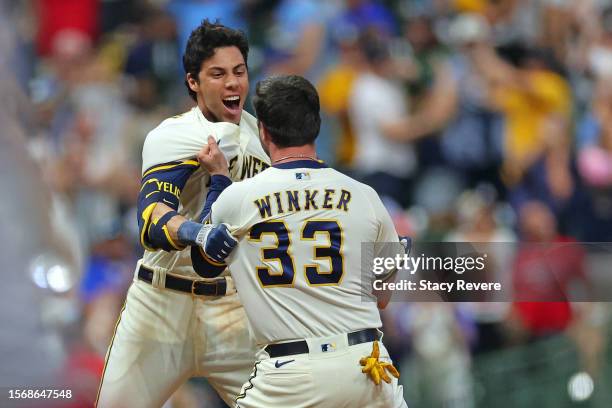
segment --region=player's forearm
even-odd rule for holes
[[[166,227],[171,239],[175,242],[185,246],[196,246],[201,244],[198,241],[198,236],[203,226],[203,224],[189,220],[181,215],[176,214],[166,222]],[[158,203],[153,212],[153,219],[159,219],[166,214],[174,211],[173,209],[162,203]]]
[[[187,219],[179,214],[176,214],[171,218],[167,221],[166,226],[171,239],[175,242],[180,242],[178,231],[180,227]],[[170,212],[175,211],[164,203],[157,203],[153,211],[152,215],[153,219],[159,219],[166,214]]]
[[[189,220],[178,214],[174,215],[167,221],[166,226],[167,231],[172,241],[179,243],[186,246],[191,245],[199,245],[198,239],[198,235],[203,225],[201,223],[208,215],[215,201],[223,191],[227,187],[232,183],[231,179],[223,175],[214,174],[211,178],[211,184],[203,210],[199,218],[200,223]],[[153,219],[160,219],[165,215],[175,210],[162,203],[157,203],[153,211]]]

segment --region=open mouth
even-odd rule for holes
[[[237,96],[231,96],[223,99],[223,104],[230,110],[234,111],[239,109],[240,103],[240,97],[236,95]]]

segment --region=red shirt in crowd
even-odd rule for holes
[[[84,34],[93,41],[96,37],[98,33],[99,0],[36,0],[36,13],[38,21],[38,28],[36,44],[39,55],[44,56],[48,56],[52,50],[52,46],[55,35],[65,29],[71,29],[79,31]]]
[[[553,243],[523,243],[519,249],[513,266],[514,308],[531,334],[536,336],[557,333],[566,329],[572,319],[572,312],[568,297],[568,291],[572,283],[580,280],[586,282],[585,267],[585,256],[584,251],[575,240],[565,237],[558,237]]]

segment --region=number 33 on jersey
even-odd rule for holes
[[[316,161],[301,160],[273,166],[251,179],[230,185],[213,205],[210,216],[213,223],[226,223],[240,243],[226,260],[240,296],[250,320],[255,319],[262,323],[252,330],[258,344],[266,344],[272,339],[303,339],[329,333],[349,332],[353,327],[381,327],[378,310],[371,306],[375,299],[367,282],[363,282],[361,270],[361,244],[365,242],[397,242],[397,236],[391,220],[374,190]],[[264,323],[257,311],[274,309],[273,315],[266,314]],[[362,301],[355,303],[356,293]]]

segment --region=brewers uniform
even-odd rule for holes
[[[199,166],[195,156],[211,134],[228,160],[232,179],[239,180],[251,176],[268,167],[269,159],[261,147],[257,134],[257,123],[255,118],[243,111],[240,126],[229,123],[213,123],[207,120],[198,108],[195,107],[186,113],[166,120],[148,134],[143,150],[143,171],[142,188],[139,197],[139,224],[145,253],[137,265],[134,280],[131,286],[107,355],[98,401],[98,407],[160,407],[182,383],[192,376],[205,376],[226,403],[231,404],[252,369],[255,353],[253,341],[249,336],[245,316],[230,277],[223,277],[211,282],[205,282],[195,273],[191,264],[190,250],[167,238],[175,251],[156,251],[147,237],[147,231],[158,221],[150,218],[153,208],[158,202],[163,202],[189,219],[197,219],[205,197],[210,176]]]
[[[398,242],[398,237],[391,220],[374,190],[314,160],[300,160],[273,166],[253,178],[231,185],[218,197],[209,215],[211,223],[226,223],[239,244],[226,260],[259,348],[253,372],[236,401],[237,407],[248,408],[347,407],[405,407],[401,387],[394,377],[390,383],[374,384],[361,370],[360,359],[372,352],[374,341],[380,339],[381,320],[372,289],[370,274],[361,275],[362,242]],[[390,362],[387,351],[380,345],[380,359],[385,362]],[[379,245],[373,250],[376,257],[383,247]]]

